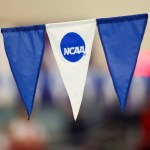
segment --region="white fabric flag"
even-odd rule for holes
[[[90,59],[92,46],[93,41],[96,27],[96,20],[94,19],[89,19],[91,20],[75,21],[71,22],[59,23],[48,24],[47,23],[46,28],[51,44],[56,61],[58,65],[59,70],[66,89],[69,96],[73,112],[74,118],[76,120],[80,107],[82,101],[84,88]]]

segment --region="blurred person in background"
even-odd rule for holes
[[[42,100],[41,102],[43,107],[50,107],[52,104],[52,94],[51,90],[52,92],[51,86],[54,84],[53,81],[51,73],[52,69],[51,71],[51,66],[49,60],[50,58],[51,60],[51,47],[46,33],[45,36],[45,45],[44,54],[41,67],[40,74],[39,79],[40,77],[39,84],[39,88],[40,86],[39,93],[41,93],[41,100]]]
[[[147,105],[146,103],[145,107],[142,112],[140,116],[140,129],[141,135],[140,146],[139,150],[149,150],[150,148],[150,93],[147,98]]]
[[[11,150],[11,142],[6,132],[2,131],[0,131],[0,150]]]
[[[52,102],[52,96],[50,88],[49,84],[50,86],[50,81],[49,77],[50,75],[47,68],[45,64],[43,62],[41,69],[41,75],[40,73],[41,77],[41,92],[42,106],[46,107],[51,106]]]
[[[45,150],[47,141],[47,134],[43,125],[33,117],[32,118],[31,120],[28,120],[25,112],[21,112],[23,113],[15,119],[13,117],[13,120],[9,123],[8,128],[8,135],[10,140],[11,146],[10,145],[10,150]],[[23,111],[23,108],[22,109]],[[19,112],[20,114],[20,111]]]

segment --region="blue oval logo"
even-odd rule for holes
[[[68,33],[63,37],[61,42],[60,45],[62,54],[66,60],[72,62],[76,62],[80,60],[83,56],[84,54],[85,56],[85,43],[81,36],[78,34],[74,32],[69,32],[71,33]]]

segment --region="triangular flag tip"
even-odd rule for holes
[[[28,116],[28,120],[30,120],[30,116]]]
[[[31,107],[30,109],[28,109],[26,107],[28,118],[29,121],[31,116],[32,111]]]
[[[120,103],[121,109],[122,114],[124,112],[126,107],[124,106],[127,104]]]
[[[75,109],[77,109],[72,106],[73,114],[74,119],[76,122],[79,111],[79,107],[77,112]]]
[[[46,28],[51,44],[52,48],[58,67],[64,84],[70,100],[74,117],[74,120],[76,120],[80,109],[81,101],[82,103],[83,94],[89,63],[94,36],[96,27],[96,21],[95,19],[92,19],[88,20],[79,21],[60,23],[48,24],[47,23]]]
[[[71,102],[71,104],[72,109],[74,120],[76,121],[78,116],[81,104],[81,103],[72,104]],[[71,101],[72,103],[72,100],[70,100]]]

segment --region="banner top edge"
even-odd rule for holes
[[[51,28],[56,27],[57,27],[65,25],[66,26],[67,25],[68,26],[76,24],[77,25],[91,23],[95,23],[96,25],[96,19],[89,19],[85,20],[73,21],[64,22],[56,23],[50,23],[46,24],[46,27],[48,28],[51,27],[49,28],[53,27]]]
[[[100,18],[96,19],[97,23],[107,23],[114,22],[119,21],[117,22],[124,21],[128,21],[134,19],[148,18],[148,13],[145,13],[141,14],[137,14],[133,15],[121,16],[112,17],[104,18]]]
[[[15,27],[5,28],[1,28],[1,32],[3,33],[4,32],[14,32],[25,31],[38,30],[44,30],[45,29],[45,25],[43,23],[42,25],[38,25],[26,26]]]

